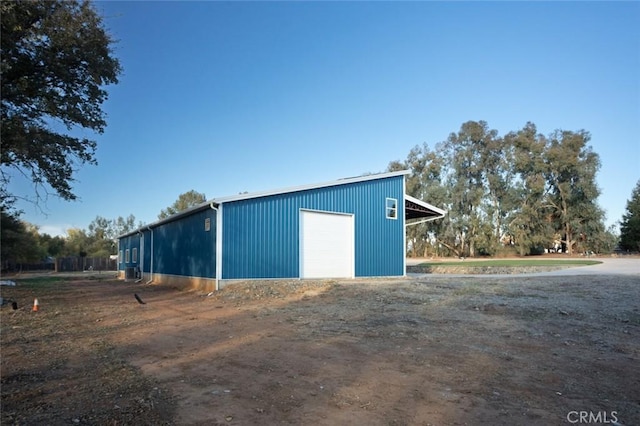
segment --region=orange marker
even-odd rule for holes
[[[33,312],[37,312],[39,308],[39,303],[37,298],[34,299],[33,308]]]

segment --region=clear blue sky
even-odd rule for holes
[[[67,202],[51,199],[45,204],[46,216],[29,204],[21,204],[24,219],[41,226],[42,231],[57,235],[72,227],[85,228],[98,215],[108,218],[131,215],[149,224],[182,193],[192,189],[205,193],[208,198],[327,181],[368,172],[382,172],[391,160],[403,160],[413,146],[426,142],[433,147],[469,120],[484,120],[502,135],[522,128],[528,120],[536,124],[541,133],[548,134],[557,129],[590,131],[593,147],[603,162],[597,179],[602,192],[598,202],[607,212],[607,224],[619,221],[640,173],[640,3],[636,2],[348,2],[240,2],[96,2],[111,33],[118,41],[114,51],[125,69],[119,85],[109,87],[110,98],[104,106],[109,120],[104,135],[85,134],[98,140],[98,166],[83,166],[74,187],[81,201]],[[29,195],[30,187],[17,180],[12,187],[19,195]]]

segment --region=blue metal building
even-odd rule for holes
[[[405,176],[410,172],[400,171],[343,179],[326,183],[214,199],[208,202],[119,237],[119,270],[125,278],[163,283],[170,282],[206,289],[217,289],[223,280],[289,278],[344,278],[405,275],[405,227],[408,221],[426,221],[443,217],[444,211],[405,194]]]

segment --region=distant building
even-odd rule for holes
[[[405,194],[405,178],[408,170],[343,179],[319,184],[219,198],[120,236],[118,267],[121,277],[157,283],[169,283],[204,289],[218,289],[229,280],[293,278],[344,278],[405,275],[405,226],[407,221],[425,221],[444,217],[445,211]]]

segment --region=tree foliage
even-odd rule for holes
[[[440,152],[432,151],[426,143],[412,149],[404,162],[395,161],[389,164],[388,171],[395,171],[408,169],[412,172],[406,179],[406,193],[418,199],[428,200],[432,204],[440,206],[445,204],[446,196],[446,188],[441,184],[443,168],[443,157]],[[437,245],[434,245],[435,239],[446,227],[442,224],[449,219],[445,217],[444,221],[440,220],[407,226],[406,230],[408,243],[411,255],[426,257],[432,255],[438,255]]]
[[[568,254],[572,254],[577,245],[580,251],[586,251],[588,245],[585,241],[595,234],[604,230],[602,223],[604,214],[596,202],[600,192],[596,184],[595,178],[600,165],[599,157],[587,144],[591,136],[585,131],[574,132],[566,131],[557,131],[549,138],[544,155],[546,166],[546,177],[548,188],[548,195],[546,199],[550,206],[555,229],[561,236],[561,241]]]
[[[507,152],[503,148],[503,140],[497,137],[497,131],[490,129],[485,121],[475,122],[471,121],[463,124],[458,133],[452,133],[443,145],[443,153],[448,159],[449,168],[445,182],[450,202],[449,217],[449,241],[442,243],[450,246],[457,255],[491,254],[502,233],[502,223],[505,215],[503,209],[506,173],[504,165]],[[458,244],[450,244],[453,240]]]
[[[143,226],[142,222],[137,224],[134,215],[130,215],[126,218],[120,217],[116,219],[108,219],[98,215],[88,226],[87,230],[79,229],[71,229],[67,230],[67,241],[65,249],[68,256],[77,256],[84,252],[89,257],[106,257],[117,253],[117,237]]]
[[[76,198],[72,190],[75,168],[85,163],[96,164],[95,154],[96,142],[86,138],[79,138],[68,134],[76,128],[84,128],[101,134],[106,126],[105,115],[101,108],[108,95],[103,86],[117,83],[121,68],[112,51],[113,41],[105,29],[101,18],[89,1],[61,1],[38,0],[34,1],[9,1],[0,3],[1,21],[1,88],[2,152],[0,158],[0,201],[13,198],[7,188],[12,172],[22,174],[34,183],[37,202],[40,189],[50,186],[62,199],[71,200]]]
[[[62,252],[62,256],[79,256],[84,257],[90,254],[87,251],[91,243],[87,231],[79,228],[71,228],[66,230],[65,246]]]
[[[35,237],[34,232],[37,236],[37,228],[21,220],[18,214],[13,212],[9,212],[3,207],[0,214],[1,220],[1,231],[0,252],[2,263],[2,268],[6,269],[9,264],[17,264],[40,261],[44,254]]]
[[[528,123],[521,129],[501,137],[483,121],[470,121],[462,124],[461,128],[431,150],[426,144],[412,149],[404,162],[395,161],[389,164],[388,170],[410,169],[411,173],[407,180],[407,193],[448,210],[444,219],[407,228],[410,254],[425,256],[432,254],[450,254],[458,256],[493,255],[506,250],[515,250],[521,254],[538,253],[561,244],[566,253],[611,250],[611,232],[604,229],[604,213],[597,203],[599,192],[595,178],[600,165],[598,156],[588,144],[590,135],[582,130],[576,132],[559,130],[547,136],[539,134],[534,123]]]
[[[640,180],[639,180],[632,192],[631,197],[627,202],[626,211],[622,218],[620,229],[620,247],[625,250],[632,251],[640,251]]]
[[[3,270],[8,267],[26,263],[40,263],[49,257],[67,256],[94,257],[106,257],[117,254],[117,237],[144,225],[140,222],[136,223],[135,217],[131,215],[125,218],[109,219],[98,216],[90,223],[87,229],[73,228],[66,230],[66,236],[52,236],[45,233],[40,233],[38,227],[21,220],[19,212],[12,211],[2,208],[0,233],[1,237],[0,254]]]
[[[519,254],[523,255],[554,246],[554,232],[550,219],[550,213],[544,200],[547,195],[547,184],[545,173],[547,167],[544,155],[546,147],[546,138],[537,132],[536,126],[532,123],[527,123],[520,131],[508,133],[504,138],[506,146],[513,147],[513,157],[511,166],[514,174],[513,189],[514,204],[508,219],[508,225],[505,230],[508,234],[510,244],[514,246]]]
[[[206,202],[206,197],[204,193],[200,193],[194,190],[190,190],[190,191],[180,194],[178,198],[172,205],[161,211],[157,218],[161,220],[170,216],[186,210],[192,207],[194,207]]]

